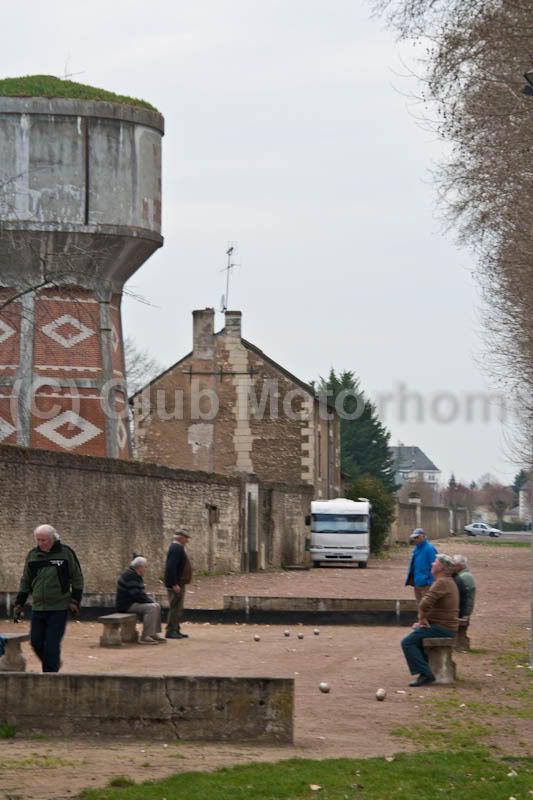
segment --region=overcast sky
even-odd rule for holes
[[[472,273],[473,257],[455,247],[452,234],[444,234],[430,172],[442,153],[442,145],[416,121],[421,111],[410,98],[417,86],[403,76],[412,50],[398,44],[380,21],[370,19],[367,0],[125,0],[78,2],[20,0],[2,7],[1,49],[4,75],[77,73],[71,79],[148,100],[164,114],[163,217],[165,244],[136,274],[128,286],[152,304],[124,299],[124,331],[166,367],[191,350],[192,309],[218,306],[225,287],[225,251],[230,241],[239,245],[229,296],[230,308],[243,310],[243,335],[304,381],[345,369],[356,372],[364,389],[379,403],[393,442],[418,445],[445,474],[469,481],[489,472],[508,482],[516,472],[506,431],[498,422],[498,402],[490,401],[485,413],[468,396],[498,394],[483,371],[484,351],[480,332],[483,309]]]

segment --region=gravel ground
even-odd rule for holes
[[[126,647],[116,650],[99,648],[100,624],[76,623],[70,624],[63,646],[64,671],[97,673],[282,676],[295,678],[295,745],[262,747],[245,744],[151,743],[149,729],[144,740],[99,741],[83,739],[83,730],[76,741],[29,739],[0,740],[0,798],[16,797],[49,800],[72,796],[85,786],[105,785],[113,775],[124,774],[138,781],[161,777],[177,771],[205,769],[258,760],[276,760],[292,757],[386,756],[413,747],[409,741],[390,735],[395,726],[417,722],[421,704],[429,697],[455,697],[449,686],[414,691],[407,686],[409,678],[399,645],[406,628],[324,626],[317,637],[310,626],[291,626],[291,637],[283,636],[284,626],[203,625],[184,622],[183,629],[191,638],[152,648]],[[461,551],[469,557],[478,585],[478,601],[470,632],[475,647],[487,651],[483,654],[457,654],[460,693],[466,698],[491,697],[509,683],[509,673],[494,658],[505,649],[524,647],[529,609],[530,560],[528,550],[508,547],[493,547],[455,542],[441,544],[440,551]],[[196,578],[188,591],[187,607],[221,608],[224,594],[377,598],[411,598],[413,590],[403,586],[409,553],[405,548],[384,559],[372,560],[367,569],[336,568]],[[517,720],[515,733],[506,732],[502,745],[518,753],[533,732]],[[385,702],[376,702],[375,693],[380,686],[388,690]],[[39,669],[35,658],[26,647],[29,671]],[[331,686],[330,694],[321,694],[317,685],[326,680]],[[0,628],[9,630],[7,621]]]

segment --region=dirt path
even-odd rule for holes
[[[487,653],[458,654],[459,688],[435,687],[423,691],[407,688],[409,677],[398,645],[406,630],[392,627],[323,627],[317,637],[311,627],[291,627],[291,637],[285,637],[281,626],[208,625],[183,625],[191,638],[155,648],[102,649],[98,645],[99,625],[91,623],[71,624],[64,642],[63,656],[65,672],[105,672],[143,674],[251,675],[294,676],[296,681],[295,742],[291,747],[260,747],[243,744],[203,744],[151,742],[149,729],[144,740],[101,741],[80,739],[73,741],[46,739],[0,739],[0,798],[55,800],[75,795],[83,787],[104,785],[119,773],[140,781],[164,776],[180,770],[207,769],[237,763],[295,757],[386,756],[413,746],[408,740],[390,735],[395,727],[415,723],[427,698],[457,698],[459,703],[474,698],[479,704],[488,699],[493,703],[513,681],[512,667],[504,666],[497,658],[507,650],[525,649],[529,611],[530,553],[524,549],[461,544],[460,550],[469,557],[478,585],[478,602],[471,630],[474,645]],[[403,587],[408,553],[404,550],[387,559],[372,562],[367,570],[336,569],[198,578],[189,592],[187,606],[221,607],[223,594],[353,597],[411,597],[411,590]],[[516,720],[515,728],[506,730],[499,747],[515,752],[526,752],[533,737],[528,720]],[[386,702],[376,702],[375,692],[378,687],[387,688]],[[324,680],[331,684],[330,694],[319,693],[318,684]],[[29,654],[28,669],[37,670],[36,658]],[[302,640],[297,639],[297,630],[305,632]],[[253,635],[258,632],[262,640],[254,642]]]

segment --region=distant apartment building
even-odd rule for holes
[[[441,472],[419,447],[399,445],[390,448],[394,461],[396,484],[401,485],[408,483],[422,482],[437,486],[440,482]]]
[[[439,492],[439,487],[441,476],[441,472],[419,447],[400,445],[390,448],[394,460],[395,476],[395,481],[398,487],[397,495],[400,502],[422,503],[424,505],[440,505]]]
[[[200,470],[230,475],[242,474],[255,475],[261,481],[293,485],[304,484],[313,485],[315,498],[339,497],[341,487],[340,466],[340,422],[337,413],[318,398],[313,387],[297,378],[252,343],[241,337],[241,311],[225,311],[225,328],[215,334],[214,309],[193,311],[193,350],[135,394],[131,399],[134,426],[134,451],[139,460],[190,470]]]

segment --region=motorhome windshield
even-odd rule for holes
[[[345,533],[364,532],[368,532],[368,516],[356,514],[312,514],[313,524],[313,531],[318,532]]]

